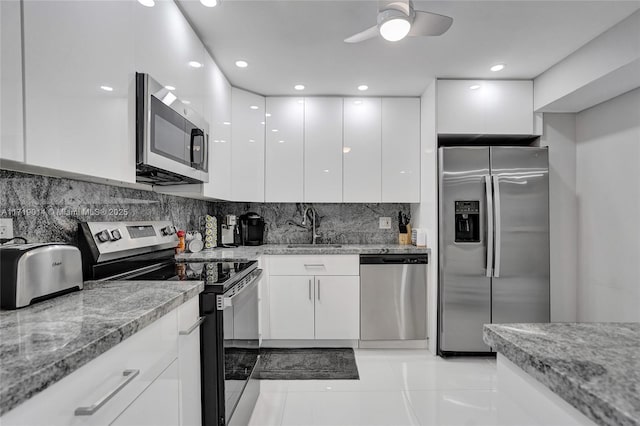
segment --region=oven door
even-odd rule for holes
[[[224,366],[224,381],[225,417],[227,425],[239,424],[247,424],[252,412],[259,394],[259,383],[253,376],[259,361],[259,326],[258,303],[258,287],[262,271],[258,269],[251,282],[237,292],[233,287],[222,295]]]

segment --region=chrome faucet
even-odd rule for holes
[[[302,225],[306,227],[306,224],[307,214],[310,210],[312,214],[312,244],[316,245],[316,240],[319,236],[321,236],[316,233],[316,212],[314,208],[310,206],[304,210],[303,217]]]

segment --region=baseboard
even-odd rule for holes
[[[358,348],[358,340],[287,340],[267,339],[263,339],[261,345],[262,347],[273,348],[299,348],[322,347],[334,348],[338,347],[342,348],[346,347],[353,348]]]
[[[361,340],[358,347],[365,349],[428,349],[428,340],[391,340],[363,341]]]

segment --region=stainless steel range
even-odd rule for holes
[[[247,424],[259,394],[259,381],[253,377],[259,363],[258,306],[258,286],[262,273],[256,261],[242,262],[183,262],[174,260],[174,248],[178,242],[174,225],[167,221],[149,221],[145,222],[87,222],[80,225],[79,246],[82,253],[85,278],[99,280],[143,280],[147,281],[196,280],[205,282],[205,291],[200,295],[201,335],[202,408],[203,425],[208,426]]]

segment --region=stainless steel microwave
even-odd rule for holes
[[[165,185],[208,182],[208,141],[209,125],[198,113],[185,106],[175,94],[144,73],[136,73],[136,182]]]

